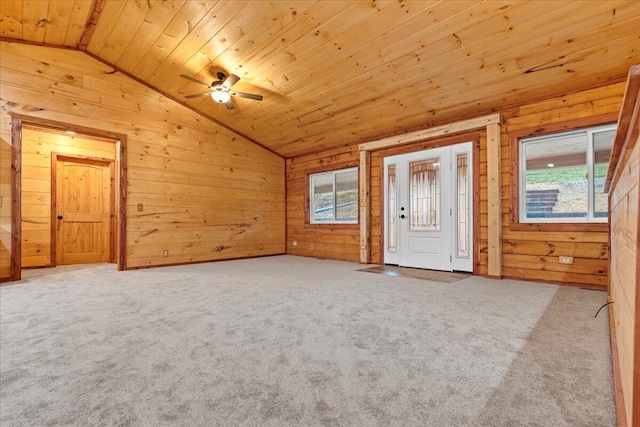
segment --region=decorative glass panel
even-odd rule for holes
[[[440,167],[439,158],[435,158],[416,162],[411,162],[409,166],[410,172],[410,230],[419,230],[440,231]]]
[[[397,251],[397,232],[396,221],[397,217],[396,194],[396,165],[388,165],[388,226],[387,233],[388,251],[393,252]]]
[[[469,208],[469,191],[468,164],[468,154],[457,154],[456,169],[457,173],[456,180],[457,208],[457,257],[462,258],[469,258],[469,243],[470,239],[469,232],[469,219],[470,215]]]

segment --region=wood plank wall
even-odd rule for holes
[[[612,176],[609,204],[611,220],[611,260],[610,264],[611,272],[609,291],[611,321],[616,389],[620,389],[617,402],[620,426],[640,426],[640,420],[640,218],[640,66],[635,66],[631,71],[614,147],[616,163],[610,166],[610,171],[616,171]]]
[[[527,227],[517,226],[510,214],[512,193],[517,192],[517,186],[510,187],[511,180],[517,180],[512,161],[511,138],[526,131],[535,134],[564,130],[565,126],[582,126],[616,122],[621,106],[625,83],[619,83],[515,108],[504,112],[505,126],[502,126],[502,182],[503,229],[502,238],[503,253],[502,274],[507,277],[564,283],[583,284],[605,289],[608,283],[608,263],[609,255],[607,226],[562,228],[554,225]],[[574,265],[558,264],[558,256],[574,256]],[[486,262],[483,255],[482,265]]]
[[[332,170],[354,167],[359,166],[359,154],[358,145],[346,146],[316,154],[287,159],[286,164],[287,194],[287,253],[296,255],[359,262],[359,224],[309,224],[309,174]]]
[[[76,135],[70,135],[60,132],[49,132],[33,128],[23,127],[22,136],[22,226],[21,241],[22,249],[21,253],[22,268],[51,266],[51,158],[53,152],[75,156],[88,156],[109,159],[116,159],[115,141],[108,141]]]
[[[510,202],[511,152],[509,138],[512,133],[531,128],[540,132],[550,125],[561,127],[563,123],[586,123],[603,118],[614,122],[620,107],[625,84],[619,83],[501,111],[503,122],[501,138],[501,158],[502,260],[502,274],[507,277],[560,283],[581,284],[605,289],[608,276],[608,240],[606,226],[599,231],[565,231],[511,230]],[[287,253],[297,255],[353,261],[359,261],[359,226],[308,225],[308,173],[358,166],[358,151],[356,146],[345,146],[327,151],[287,159]],[[486,131],[457,136],[458,141],[446,139],[422,142],[384,151],[372,151],[371,156],[371,263],[380,263],[382,259],[381,250],[382,212],[380,196],[382,161],[384,156],[419,150],[449,143],[476,139],[479,145],[479,194],[478,261],[476,268],[477,274],[488,275],[487,242],[488,200]],[[558,264],[558,256],[574,256],[574,265]]]
[[[11,141],[9,111],[95,129],[107,130],[127,135],[127,162],[128,172],[126,217],[126,265],[130,268],[278,254],[285,251],[285,199],[284,159],[219,126],[81,52],[6,42],[0,42],[0,88],[1,94],[0,135],[4,141]],[[139,203],[143,203],[143,213],[136,210]],[[163,249],[169,250],[169,257],[163,258]],[[223,106],[219,114],[230,114]]]
[[[11,184],[11,149],[10,142],[3,136],[0,140],[0,197],[2,201],[0,207],[0,279],[6,278],[10,277],[11,273],[10,269],[11,263]]]

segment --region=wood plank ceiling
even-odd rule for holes
[[[640,1],[632,1],[296,1],[74,0],[58,1],[1,0],[0,5],[0,34],[2,38],[75,48],[86,51],[244,135],[286,157],[364,141],[493,112],[510,106],[623,80],[630,66],[640,62]],[[263,102],[234,98],[235,110],[230,110],[206,97],[185,100],[184,95],[202,92],[206,88],[178,77],[182,73],[210,84],[219,70],[235,73],[242,78],[232,89],[264,95]]]

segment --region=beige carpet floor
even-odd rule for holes
[[[83,266],[27,271],[19,284],[0,287],[0,426],[17,426],[467,426],[615,426],[607,312],[593,316],[607,298],[603,292],[541,284],[473,277],[450,284],[358,272],[362,265],[289,256],[265,258],[120,272],[112,265]]]

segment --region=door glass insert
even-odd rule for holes
[[[457,257],[464,258],[469,257],[469,219],[470,215],[469,208],[469,189],[468,166],[468,154],[465,153],[456,155],[456,183],[457,205],[457,237],[456,241],[457,245]]]
[[[389,165],[387,173],[388,175],[388,216],[387,239],[387,250],[391,252],[396,252],[397,248],[397,232],[396,221],[397,217],[396,196],[396,165]]]
[[[409,163],[410,177],[410,230],[435,231],[440,231],[440,164],[439,157],[425,160],[413,162]]]

